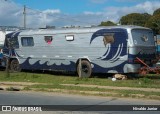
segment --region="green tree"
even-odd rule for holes
[[[160,34],[160,14],[158,14],[153,16],[146,22],[145,26],[152,29],[156,34]]]
[[[155,10],[153,14],[153,17],[155,15],[159,15],[160,13],[160,8],[156,10]]]
[[[106,21],[108,22],[100,22],[102,23],[98,26],[115,26],[116,24],[115,23],[111,21]]]
[[[146,21],[151,17],[151,15],[147,13],[139,14],[141,13],[132,13],[130,14],[129,14],[125,16],[124,16],[120,19],[120,23],[123,25],[132,25],[145,26]]]

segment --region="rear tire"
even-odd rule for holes
[[[82,78],[90,78],[92,73],[92,68],[90,62],[86,60],[82,60],[81,63],[79,62],[77,66],[77,72],[79,77],[81,78],[82,77]],[[81,65],[81,68],[80,68]],[[82,64],[80,65],[80,64]],[[81,72],[81,73],[80,73]]]
[[[19,63],[20,62],[16,59],[13,59],[10,64],[10,71],[13,72],[20,72],[21,70]]]

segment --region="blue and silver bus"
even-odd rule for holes
[[[151,29],[143,27],[137,26],[110,26],[108,27],[101,27],[79,28],[71,28],[49,29],[45,29],[27,30],[15,32],[6,35],[5,46],[4,51],[5,55],[8,55],[10,59],[9,64],[11,70],[16,71],[21,69],[36,70],[64,71],[71,71],[76,72],[80,75],[84,77],[91,77],[93,73],[111,73],[115,74],[118,73],[122,74],[137,73],[139,69],[143,66],[142,61],[146,63],[149,66],[153,66],[156,64],[153,62],[156,58],[156,49],[153,32]]]

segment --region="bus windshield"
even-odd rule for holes
[[[153,31],[148,29],[134,29],[131,31],[134,44],[135,45],[155,45],[154,36],[153,35]]]

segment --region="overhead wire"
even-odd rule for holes
[[[56,14],[45,13],[45,12],[35,9],[31,8],[27,6],[26,7],[26,8],[31,10],[37,12],[44,14],[47,16],[54,16],[54,18],[60,19],[63,20],[68,21],[72,22],[70,21],[75,22],[91,25],[97,25],[94,23],[92,23],[84,21],[77,20],[76,17],[69,17],[70,15],[65,14],[61,14],[61,16]],[[67,19],[68,17],[69,19],[70,20]],[[62,16],[63,16],[63,17],[62,18]]]

